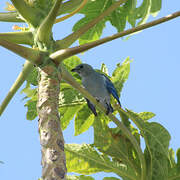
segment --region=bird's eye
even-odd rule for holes
[[[80,65],[79,68],[82,69],[83,67],[83,65]]]

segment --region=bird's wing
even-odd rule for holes
[[[118,94],[116,89],[110,79],[103,74],[101,75],[103,76],[105,81],[105,85],[109,93],[113,95],[113,96],[118,102],[121,107],[121,103],[120,103]]]
[[[97,115],[97,113],[95,108],[93,104],[86,98],[85,98],[87,102],[88,106],[91,110],[96,117]]]

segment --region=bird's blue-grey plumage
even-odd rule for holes
[[[121,106],[117,92],[113,84],[108,77],[105,76],[105,75],[95,71],[90,65],[86,64],[81,64],[72,69],[72,72],[76,72],[80,75],[82,79],[82,83],[86,90],[93,96],[106,108],[107,112],[108,115],[109,111],[111,114],[113,111],[113,109],[110,103],[110,96],[112,93],[112,96],[116,99],[120,106]],[[88,106],[91,109],[95,116],[97,116],[97,113],[95,108],[93,104],[87,99],[86,99]]]
[[[121,106],[121,104],[119,100],[119,97],[115,88],[113,84],[108,77],[106,77],[103,73],[102,75],[107,79],[105,81],[108,92],[113,95],[114,98],[116,99],[120,106]]]

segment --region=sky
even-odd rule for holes
[[[88,51],[79,56],[83,62],[90,64],[95,68],[100,68],[102,61],[106,64],[111,75],[117,63],[121,63],[128,55],[132,60],[129,78],[125,84],[120,98],[122,106],[137,112],[149,111],[157,114],[151,121],[157,122],[161,124],[168,130],[171,135],[170,147],[176,151],[180,146],[180,132],[179,128],[180,120],[179,112],[180,106],[180,85],[179,81],[180,75],[180,54],[179,46],[180,38],[179,34],[180,28],[180,18],[175,19],[159,25],[145,30],[132,36],[129,40],[118,39]],[[24,107],[25,101],[23,101],[24,94],[20,94],[21,88],[14,97],[0,119],[0,160],[5,163],[0,165],[0,179],[7,180],[13,179],[18,180],[27,180],[38,179],[41,175],[41,156],[38,131],[38,124],[37,119],[30,121],[26,120],[26,113],[27,109]],[[0,77],[0,103],[3,100],[22,68],[24,60],[6,49],[0,47],[1,60]],[[79,136],[74,137],[74,122],[72,120],[69,126],[64,132],[65,143],[93,143],[93,132],[91,128],[86,132]],[[54,26],[53,30],[55,39],[59,39],[70,33],[74,21],[78,20],[81,16],[75,16],[62,23]],[[180,10],[180,0],[169,1],[163,0],[162,4],[162,8],[156,19]],[[8,32],[13,31],[12,26],[18,23],[8,23],[0,22],[0,32]],[[116,33],[116,31],[108,22],[106,28],[103,32],[103,37]],[[101,180],[105,176],[113,176],[113,174],[107,174],[103,173],[92,176],[97,180]],[[0,0],[0,12],[4,11],[5,3],[8,0]],[[155,18],[151,17],[148,20],[149,22]]]

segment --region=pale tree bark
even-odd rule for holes
[[[66,173],[67,173],[65,156],[64,149],[64,140],[60,123],[60,118],[58,110],[59,99],[60,85],[60,77],[56,67],[51,65],[47,65],[40,69],[39,70],[39,80],[38,95],[38,99],[37,108],[39,116],[39,125],[40,141],[42,148],[41,153],[42,151],[42,180],[66,180]]]

